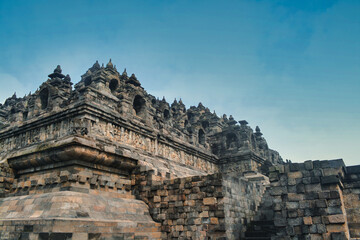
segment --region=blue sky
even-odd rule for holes
[[[298,1],[284,0],[210,1],[41,1],[10,1],[0,0],[0,103],[16,91],[18,96],[35,91],[57,64],[61,65],[65,74],[69,73],[73,82],[78,82],[81,75],[97,60],[106,64],[110,57],[118,69],[127,68],[128,72],[135,73],[145,89],[150,93],[161,98],[163,95],[170,102],[181,97],[187,107],[201,102],[219,115],[232,114],[236,120],[246,119],[253,128],[259,124],[270,147],[279,151],[284,158],[297,162],[307,160],[343,158],[348,165],[360,164],[358,153],[360,129],[360,1],[306,0]]]

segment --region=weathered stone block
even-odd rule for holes
[[[309,160],[310,161],[305,161],[304,164],[305,169],[308,170],[312,170],[314,168],[313,163],[313,161]]]
[[[305,225],[312,225],[313,224],[312,219],[312,217],[310,216],[306,216],[308,217],[303,217],[303,221]]]
[[[288,218],[288,224],[291,226],[298,226],[303,224],[303,219],[299,217],[300,218]]]
[[[301,171],[297,171],[295,172],[291,172],[287,173],[289,179],[290,178],[294,178],[292,179],[301,178],[303,177],[303,175]]]
[[[328,218],[329,223],[345,223],[345,216],[342,214],[337,214],[335,215],[329,215]]]
[[[204,198],[203,200],[203,204],[206,205],[213,205],[217,203],[217,202],[216,198],[212,197],[208,197],[210,198]]]
[[[345,233],[343,232],[339,232],[337,233],[331,233],[331,240],[348,240],[348,239]]]
[[[272,187],[270,191],[271,195],[275,196],[282,195],[287,193],[287,188],[285,187]]]
[[[296,201],[300,201],[303,200],[304,196],[305,195],[294,193],[288,193],[288,201],[292,202]]]

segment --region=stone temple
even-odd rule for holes
[[[105,67],[96,62],[73,88],[69,75],[64,76],[59,65],[35,93],[18,98],[15,94],[0,105],[0,239],[77,239],[81,240],[110,239],[265,239],[360,239],[360,166],[345,166],[343,160],[306,161],[302,163],[284,162],[277,151],[270,149],[259,127],[252,129],[245,120],[237,121],[231,116],[218,116],[200,103],[187,109],[181,100],[169,104],[165,99],[160,100],[146,92],[134,74],[129,76],[125,70],[121,75],[110,61]]]

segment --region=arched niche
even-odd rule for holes
[[[164,119],[167,120],[170,118],[170,113],[168,109],[165,109],[163,113]]]
[[[41,109],[46,109],[48,107],[49,99],[49,92],[48,88],[45,88],[41,90],[39,94],[40,98],[41,105]]]
[[[135,111],[137,116],[143,116],[145,112],[145,100],[142,96],[138,95],[136,95],[133,102],[133,108]]]
[[[89,76],[85,78],[84,82],[85,86],[89,86],[90,85],[92,80],[91,77],[92,76]]]
[[[202,126],[205,130],[209,127],[209,122],[206,120],[205,120],[201,122]]]
[[[205,133],[203,129],[199,129],[198,134],[198,140],[199,144],[204,145],[205,143]]]
[[[238,139],[235,133],[228,133],[226,136],[226,148],[228,149],[238,147]]]
[[[109,82],[109,87],[111,91],[115,91],[117,88],[119,84],[118,80],[116,79],[111,79],[110,84]]]
[[[28,116],[28,111],[24,111],[23,114],[23,119],[24,121],[27,120]]]

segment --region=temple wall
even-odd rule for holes
[[[11,191],[14,180],[14,175],[13,170],[9,167],[7,163],[0,163],[0,198],[3,197]]]
[[[130,157],[136,158],[138,160],[142,161],[142,164],[154,168],[165,176],[165,172],[172,173],[171,169],[164,167],[166,164],[161,165],[161,161],[172,164],[175,169],[178,166],[188,168],[190,168],[176,174],[175,176],[182,176],[191,175],[191,170],[198,170],[193,175],[212,173],[216,172],[218,170],[218,166],[214,162],[215,159],[211,159],[211,154],[203,153],[197,149],[196,150],[186,143],[159,139],[151,134],[145,134],[117,124],[96,118],[96,124],[94,120],[91,120],[91,127],[88,134],[91,137],[97,138],[101,137],[114,144],[116,153],[116,147],[124,148],[128,148],[131,150]]]
[[[344,204],[346,212],[348,225],[351,237],[355,239],[355,238],[360,239],[360,166],[346,167],[346,176],[343,183],[344,185],[343,194]]]
[[[155,169],[164,175],[172,173],[175,176],[200,175],[217,172],[218,167],[214,162],[213,156],[194,148],[187,143],[158,139],[154,133],[150,133],[146,130],[137,129],[128,124],[115,123],[110,120],[106,120],[100,117],[91,115],[81,115],[64,118],[60,116],[56,119],[45,120],[30,128],[24,127],[20,130],[0,133],[0,157],[2,161],[14,155],[24,151],[31,152],[41,151],[49,148],[56,144],[61,139],[71,136],[79,136],[97,142],[90,142],[94,147],[103,149],[108,152],[119,154],[134,159],[140,160],[141,164]],[[172,169],[178,169],[178,171],[172,171]]]
[[[349,239],[349,231],[345,208],[346,197],[344,197],[341,179],[345,178],[345,166],[342,160],[334,160],[332,161],[307,161],[304,163],[296,163],[277,166],[270,168],[270,178],[271,184],[270,193],[273,199],[274,205],[274,224],[277,229],[275,239]]]
[[[46,170],[39,172],[24,174],[14,180],[8,193],[7,196],[19,196],[62,191],[71,191],[94,194],[96,195],[101,194],[104,196],[108,196],[128,198],[132,197],[130,193],[131,185],[131,180],[123,176],[116,173],[76,165],[74,166],[67,166],[49,170]]]
[[[181,238],[200,239],[204,239],[209,236],[212,239],[238,239],[245,231],[247,222],[250,222],[254,216],[265,189],[262,183],[251,182],[243,178],[239,178],[234,176],[227,176],[220,174],[214,174],[202,176],[197,176],[167,180],[163,180],[160,176],[156,176],[153,171],[147,171],[135,175],[135,195],[149,205],[151,214],[154,220],[161,223],[162,235],[163,239]]]

